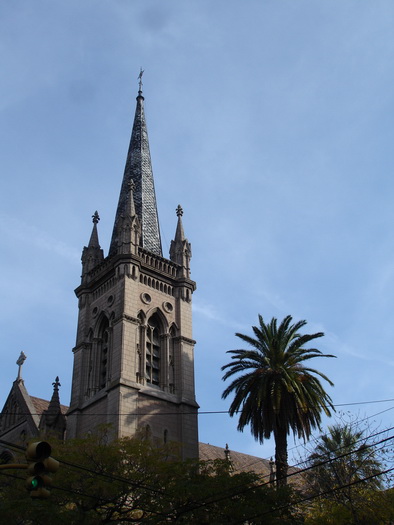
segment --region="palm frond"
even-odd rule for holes
[[[223,392],[222,398],[226,399],[230,394],[234,396],[229,408],[230,416],[238,415],[238,430],[243,431],[246,426],[250,426],[252,435],[260,442],[270,437],[273,432],[275,436],[292,433],[307,440],[313,429],[320,427],[322,413],[330,415],[335,409],[330,397],[325,391],[320,381],[323,380],[332,386],[332,381],[324,374],[316,369],[304,366],[304,362],[317,357],[336,357],[330,354],[323,354],[318,348],[304,348],[308,343],[323,336],[323,331],[312,334],[301,334],[300,330],[306,325],[306,321],[302,320],[294,323],[290,315],[286,316],[279,324],[276,318],[272,318],[267,324],[259,314],[258,325],[252,327],[254,337],[239,333],[235,335],[249,345],[249,349],[230,350],[231,361],[220,368],[224,372],[223,381],[232,377],[232,381]]]

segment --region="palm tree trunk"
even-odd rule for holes
[[[287,433],[286,429],[279,428],[274,431],[275,447],[275,455],[276,477],[276,483],[277,487],[286,486],[287,484],[288,461],[287,446]]]

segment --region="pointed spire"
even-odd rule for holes
[[[98,236],[98,232],[97,225],[100,219],[99,215],[97,211],[92,215],[93,227],[88,246],[83,248],[82,257],[82,281],[85,282],[87,278],[87,273],[103,261],[104,257],[103,251],[100,246]]]
[[[58,376],[57,376],[54,383],[52,383],[53,387],[53,393],[50,402],[46,411],[45,412],[46,418],[46,422],[50,425],[52,419],[57,416],[59,412],[61,412],[60,406],[59,389],[61,385]]]
[[[176,213],[178,218],[177,227],[175,237],[175,242],[183,241],[186,239],[185,238],[182,221],[183,211],[183,210],[180,204],[176,209]]]
[[[179,204],[176,209],[176,213],[178,218],[177,226],[175,235],[175,239],[171,241],[170,250],[170,259],[178,264],[182,266],[182,276],[189,278],[190,276],[191,245],[186,238],[184,234],[183,223],[182,224],[183,209]]]
[[[135,210],[134,195],[135,184],[132,178],[130,179],[128,185],[128,194],[124,212],[120,218],[117,227],[117,235],[118,243],[117,252],[124,254],[137,254],[140,243],[141,235],[141,225]]]
[[[162,256],[162,251],[153,175],[146,122],[144,112],[144,98],[142,94],[142,78],[143,70],[141,69],[139,76],[139,88],[135,115],[132,132],[121,189],[115,219],[109,254],[113,255],[117,253],[119,242],[119,223],[126,210],[129,190],[128,186],[131,178],[135,182],[134,198],[135,210],[141,224],[142,231],[141,240],[142,247],[158,255]]]
[[[134,199],[134,193],[136,185],[132,178],[130,178],[128,184],[129,191],[128,192],[128,199],[126,205],[126,211],[127,215],[132,218],[136,215]]]
[[[88,248],[100,248],[98,236],[98,232],[97,225],[100,219],[97,209],[93,214],[92,219],[93,223],[93,227],[91,235],[88,246]]]
[[[46,432],[50,431],[58,433],[59,437],[63,437],[65,431],[66,425],[65,417],[62,412],[59,395],[59,387],[61,386],[58,375],[52,384],[54,388],[52,396],[47,409],[43,412],[40,423],[40,430]]]

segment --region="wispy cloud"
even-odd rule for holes
[[[25,222],[18,218],[2,213],[0,216],[0,232],[14,241],[22,242],[24,246],[28,245],[32,245],[41,250],[55,253],[65,259],[75,261],[79,260],[81,254],[74,248],[69,246],[63,242],[50,236],[46,232],[41,230],[36,227]]]
[[[205,303],[200,300],[194,300],[193,305],[193,312],[213,321],[225,326],[229,326],[233,329],[240,330],[244,327],[240,323],[229,318],[223,316],[222,312],[219,312],[217,308],[213,305],[205,302]]]
[[[325,332],[325,336],[328,346],[335,350],[337,357],[341,354],[345,354],[352,357],[356,358],[360,360],[372,362],[376,363],[377,362],[381,363],[387,366],[394,366],[394,359],[385,359],[383,355],[370,352],[366,353],[361,350],[362,349],[357,348],[340,340],[340,338],[335,334],[331,332]]]

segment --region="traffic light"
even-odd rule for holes
[[[51,451],[51,447],[49,443],[43,441],[28,444],[26,451],[26,457],[29,463],[27,470],[28,476],[26,483],[27,490],[29,490],[31,498],[37,498],[44,499],[50,496],[49,488],[52,483],[52,478],[48,475],[57,471],[59,467],[59,462],[50,457]]]

